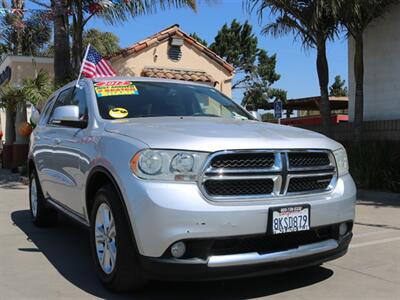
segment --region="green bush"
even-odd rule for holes
[[[354,179],[358,188],[372,189],[384,191],[400,192],[400,142],[392,142],[386,141],[374,142],[366,141],[357,146],[350,143],[344,143],[349,157],[350,172]]]

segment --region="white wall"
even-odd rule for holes
[[[377,20],[369,26],[364,37],[364,58],[365,68],[364,91],[364,120],[387,120],[400,119],[400,4],[390,8],[383,18]],[[351,121],[354,117],[354,99],[355,89],[353,68],[354,48],[354,41],[349,39],[349,94],[350,98],[349,107],[349,115]]]

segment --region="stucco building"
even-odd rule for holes
[[[51,76],[53,76],[53,58],[37,57],[22,56],[18,56],[8,55],[1,60],[0,67],[0,86],[9,83],[17,87],[22,85],[24,79],[34,78],[35,70],[39,71],[41,69],[45,70]],[[0,129],[4,134],[5,130],[5,114],[4,110],[0,109]],[[5,137],[3,135],[3,140]],[[29,107],[28,112],[29,114]]]
[[[385,15],[372,23],[367,29],[364,36],[364,61],[365,67],[364,90],[364,118],[366,121],[383,120],[393,120],[400,119],[400,17],[400,4],[389,8]],[[354,120],[354,106],[355,88],[353,67],[354,57],[354,41],[350,38],[348,50],[349,54],[349,116],[350,120]]]
[[[226,95],[231,96],[231,84],[234,73],[234,68],[224,60],[208,48],[198,42],[180,29],[178,25],[174,25],[159,32],[120,51],[109,58],[111,63],[119,75],[140,76],[173,79],[198,82],[214,86]]]

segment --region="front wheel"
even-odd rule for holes
[[[110,289],[116,291],[124,291],[137,289],[143,286],[146,281],[143,275],[138,259],[133,237],[131,235],[129,224],[124,212],[121,201],[116,195],[115,190],[110,186],[105,186],[96,193],[90,219],[91,223],[91,243],[92,253],[97,272],[103,284]]]

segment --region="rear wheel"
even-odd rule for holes
[[[143,286],[146,282],[137,256],[137,252],[133,238],[131,235],[129,224],[124,212],[121,202],[112,186],[108,185],[99,190],[95,196],[93,207],[91,213],[91,245],[95,266],[100,279],[105,286],[114,291],[124,291],[137,289]]]
[[[41,227],[53,225],[57,223],[57,212],[51,208],[46,205],[44,196],[39,182],[38,177],[35,171],[32,171],[30,175],[29,188],[29,200],[31,217],[34,224]]]

